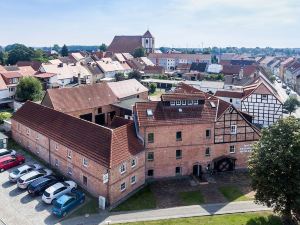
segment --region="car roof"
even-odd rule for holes
[[[49,193],[51,193],[60,188],[64,186],[60,181],[59,183],[57,183],[48,188],[47,191]]]
[[[40,172],[33,170],[35,171],[32,171],[28,173],[21,177],[24,181],[25,180],[40,173]]]
[[[41,177],[43,178],[40,178],[31,183],[31,186],[38,186],[38,185],[47,181],[50,180],[50,179],[46,177]]]
[[[16,168],[20,171],[25,170],[29,168],[32,168],[28,165],[24,165],[22,166],[18,168]]]
[[[68,195],[63,195],[57,199],[57,201],[59,204],[63,204],[68,201],[68,200],[72,198],[72,196]]]
[[[0,158],[0,162],[1,162],[5,161],[9,159],[13,159],[13,157],[9,155],[7,156],[3,156],[5,157]]]
[[[7,152],[11,152],[9,150],[5,149],[0,149],[0,153]]]

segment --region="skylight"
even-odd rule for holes
[[[214,102],[211,101],[209,102],[212,108],[216,108],[216,106]]]
[[[153,116],[153,112],[152,109],[147,109],[147,111],[146,112],[148,117],[149,117]]]

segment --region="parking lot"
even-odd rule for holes
[[[55,224],[61,219],[59,219],[51,214],[52,205],[48,205],[43,202],[41,196],[36,197],[32,197],[27,194],[27,190],[22,190],[18,188],[16,183],[11,183],[8,178],[9,172],[15,169],[16,167],[0,173],[0,201],[1,203],[0,218],[4,224],[9,225],[28,225],[51,224]],[[32,159],[27,157],[26,159],[26,163],[35,163]]]

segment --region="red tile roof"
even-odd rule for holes
[[[38,78],[48,78],[52,77],[56,75],[55,73],[40,73],[33,75]]]
[[[136,48],[142,47],[142,36],[115,36],[111,44],[108,46],[107,51],[107,52],[120,53],[133,53]]]
[[[4,76],[6,79],[15,78],[23,77],[24,76],[20,73],[15,71],[10,71],[12,72],[3,72],[1,73],[3,77]]]
[[[223,65],[223,68],[222,73],[225,75],[236,75],[240,73],[241,67],[242,66],[236,65]]]
[[[100,107],[114,103],[118,101],[117,98],[113,92],[109,87],[107,83],[98,83],[100,84],[87,85],[76,87],[70,88],[48,89],[41,104],[55,109],[66,113],[71,112],[87,109],[95,108]]]
[[[142,151],[143,151],[143,145],[138,140],[135,134],[134,126],[132,121],[127,121],[128,123],[120,124],[119,128],[112,129],[95,124],[66,114],[38,104],[28,101],[15,113],[12,119],[40,133],[82,155],[108,168],[112,167],[131,156],[135,155]]]
[[[244,92],[237,91],[227,90],[217,90],[215,94],[215,96],[220,97],[238,98],[240,98],[240,99],[244,96]]]

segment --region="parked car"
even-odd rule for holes
[[[285,89],[287,88],[287,85],[283,83],[282,84],[282,88]]]
[[[0,158],[11,155],[16,155],[16,151],[14,150],[0,149]]]
[[[276,82],[281,83],[281,80],[279,79],[276,80],[278,81]]]
[[[25,162],[25,158],[24,156],[20,154],[15,154],[17,155],[12,155],[4,156],[0,158],[0,172],[2,172],[13,167],[23,164]]]
[[[63,181],[63,178],[61,177],[56,176],[52,175],[48,175],[50,176],[43,177],[36,180],[29,184],[27,189],[29,194],[32,196],[41,195],[42,195],[45,190],[49,187],[59,182]]]
[[[65,217],[67,214],[69,212],[81,204],[85,201],[85,194],[82,192],[77,190],[67,194],[63,195],[56,200],[53,204],[52,213],[58,217]]]
[[[52,171],[48,169],[37,169],[39,170],[32,171],[20,177],[17,182],[17,186],[22,189],[26,189],[30,183],[40,178],[45,177],[52,174]]]
[[[291,91],[288,87],[288,89],[286,89],[287,96],[288,95],[292,92]]]
[[[42,168],[40,164],[32,164],[30,165],[25,165],[18,168],[12,171],[9,175],[9,180],[12,182],[17,182],[18,178],[19,178],[24,175],[34,170],[36,170]]]
[[[77,188],[77,184],[75,182],[71,181],[67,181],[63,182],[57,183],[46,189],[43,194],[42,199],[45,203],[50,204],[52,203],[61,196],[75,190]]]

